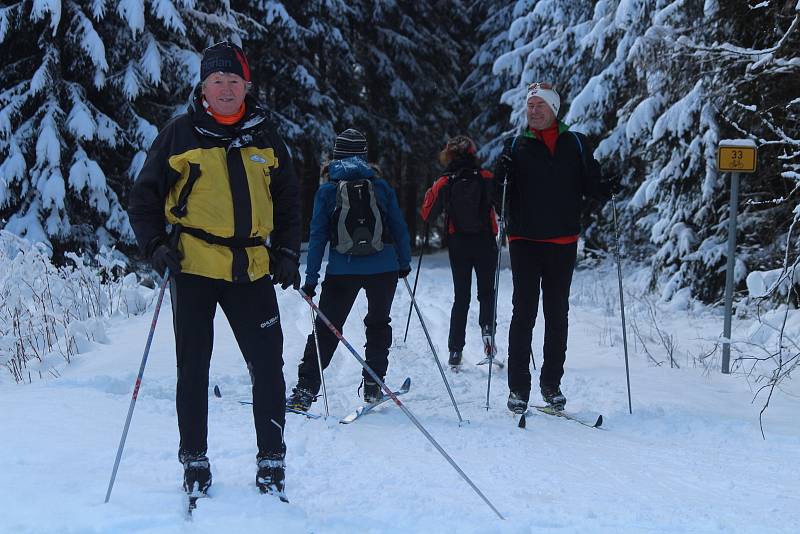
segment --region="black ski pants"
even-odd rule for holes
[[[545,324],[543,354],[544,361],[541,367],[540,385],[558,386],[563,375],[567,346],[569,301],[570,287],[576,259],[577,243],[566,245],[515,240],[509,244],[513,283],[513,309],[509,335],[508,381],[510,390],[521,394],[527,398],[531,388],[530,364],[532,335],[538,309],[539,297],[541,291]]]
[[[397,271],[377,274],[341,275],[328,274],[322,283],[319,307],[321,311],[339,331],[343,333],[343,326],[361,289],[365,290],[368,303],[368,311],[364,319],[366,330],[365,361],[382,380],[387,371],[389,350],[392,340],[392,334],[390,312],[398,279]],[[308,337],[303,356],[298,368],[298,386],[317,394],[321,383],[313,332]],[[318,317],[315,322],[323,370],[328,367],[339,340]],[[362,377],[369,378],[367,370],[362,370]]]
[[[478,297],[480,307],[478,324],[482,327],[492,325],[494,304],[494,281],[497,258],[497,246],[494,236],[489,233],[473,235],[455,233],[448,236],[448,249],[454,289],[454,299],[451,312],[448,345],[449,351],[462,351],[465,344],[465,332],[471,296],[472,271],[476,274]]]
[[[209,370],[214,336],[213,323],[218,303],[225,314],[247,365],[252,383],[253,410],[259,457],[284,454],[283,431],[285,420],[285,385],[283,373],[283,337],[274,286],[268,276],[249,283],[235,283],[189,274],[180,273],[172,278],[170,286],[172,301],[177,359],[177,382],[176,401],[180,439],[180,454],[205,454],[207,450]]]

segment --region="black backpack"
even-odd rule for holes
[[[384,225],[382,212],[377,201],[372,181],[368,179],[344,180],[337,183],[336,203],[331,222],[331,245],[338,253],[359,256],[374,254],[384,249]]]
[[[483,178],[480,169],[463,169],[448,175],[448,194],[446,199],[445,208],[448,219],[454,226],[457,233],[474,234],[490,231],[489,214],[490,194],[489,190],[491,186],[490,181]]]

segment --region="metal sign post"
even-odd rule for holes
[[[718,149],[717,170],[731,172],[731,186],[729,215],[725,299],[725,309],[723,339],[722,373],[730,374],[730,349],[734,277],[738,206],[739,173],[755,173],[757,158],[757,149],[754,141],[747,139],[740,139],[736,140],[721,140]]]

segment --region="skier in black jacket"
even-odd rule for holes
[[[507,140],[497,168],[497,185],[502,195],[502,176],[508,176],[507,204],[508,234],[513,282],[513,310],[510,328],[508,353],[509,409],[520,414],[527,408],[531,385],[530,365],[532,332],[535,323],[541,290],[545,323],[543,358],[539,382],[541,395],[545,402],[562,410],[567,401],[560,388],[566,358],[570,285],[575,265],[583,198],[599,196],[600,166],[593,156],[593,150],[583,135],[572,131],[556,118],[560,107],[560,97],[550,84],[534,83],[529,86],[527,96],[527,127],[517,136]]]

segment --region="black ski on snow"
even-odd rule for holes
[[[534,406],[532,407],[541,413],[570,420],[591,428],[600,428],[603,423],[603,416],[599,414],[593,419],[589,419],[582,417],[555,408],[552,406],[548,405],[546,406]],[[524,428],[524,423],[520,422],[520,428]],[[530,413],[530,409],[523,415],[523,419],[526,414]]]
[[[321,415],[292,408],[287,406],[285,412],[303,415],[310,419],[317,419],[321,418]],[[221,398],[222,396],[221,392],[218,385],[215,385],[213,390],[214,394],[217,398]],[[238,404],[245,405],[252,405],[252,401],[248,401],[240,400]]]
[[[286,406],[285,409],[286,412],[295,414],[302,415],[310,419],[320,419],[322,416],[318,414],[310,412],[300,410]],[[252,401],[245,401],[241,400],[237,401],[242,405],[253,405]]]
[[[287,406],[286,407],[286,412],[301,415],[313,420],[316,419],[320,419],[322,416],[319,414],[301,410]]]
[[[342,424],[350,424],[371,411],[375,408],[387,401],[392,399],[392,396],[384,395],[381,399],[373,403],[361,405],[355,411],[338,421]],[[410,377],[407,377],[401,386],[399,390],[392,392],[397,396],[407,393],[410,389],[411,381]]]

